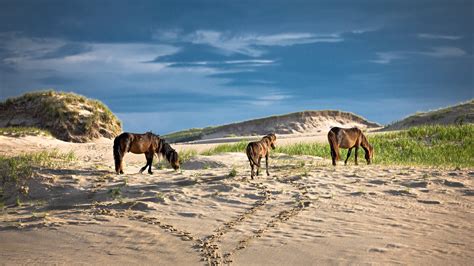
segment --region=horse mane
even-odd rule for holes
[[[263,140],[267,140],[271,143],[273,140],[273,138],[277,138],[276,137],[274,133],[270,133],[266,135],[261,139]]]
[[[161,155],[167,159],[167,161],[171,162],[171,158],[172,154],[176,152],[176,150],[172,148],[170,144],[165,141],[165,139],[159,139],[159,147],[157,150]]]
[[[364,148],[364,150],[367,150],[371,148],[371,146],[368,141],[366,137],[362,132],[363,131],[360,131],[361,143],[362,148]]]

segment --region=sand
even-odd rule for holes
[[[31,137],[13,138],[0,136],[0,154],[9,156],[21,153],[57,149],[63,152],[74,151],[78,159],[72,165],[58,169],[37,169],[30,183],[29,198],[18,207],[8,206],[3,210],[0,220],[0,260],[2,264],[126,264],[197,265],[208,264],[263,265],[358,264],[471,264],[474,259],[473,201],[474,191],[474,169],[461,170],[414,167],[393,167],[373,165],[353,165],[333,167],[328,160],[310,156],[290,156],[274,153],[270,159],[270,177],[263,175],[250,181],[248,164],[244,153],[227,153],[211,156],[197,156],[185,163],[179,172],[168,169],[153,169],[153,175],[137,173],[145,163],[144,155],[126,154],[125,176],[113,173],[112,140],[101,139],[93,143],[68,143],[45,137]],[[173,145],[179,150],[194,148],[202,150],[216,144],[203,143],[199,144]],[[297,137],[286,139],[287,143],[302,141]],[[325,141],[325,136],[313,136],[314,140]],[[231,169],[236,169],[236,176],[230,176]]]

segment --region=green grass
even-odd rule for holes
[[[232,168],[228,175],[230,177],[235,177],[237,174],[237,170],[234,168]]]
[[[8,127],[4,128],[0,128],[0,135],[1,135],[13,137],[36,136],[51,136],[51,134],[48,130],[36,128],[37,127]]]
[[[183,150],[179,152],[179,160],[180,164],[182,164],[188,161],[193,157],[197,155],[197,151],[195,150]]]
[[[22,178],[30,177],[32,173],[32,169],[35,167],[41,167],[54,168],[61,167],[76,160],[76,157],[73,151],[66,153],[62,153],[57,150],[53,150],[51,151],[45,151],[9,157],[10,156],[0,156],[0,180],[4,182],[10,180],[18,180]]]
[[[25,186],[27,180],[32,177],[35,168],[54,168],[63,167],[77,159],[72,151],[68,153],[61,153],[55,149],[51,151],[45,151],[15,156],[0,156],[0,203],[11,195],[5,195],[8,189],[5,188],[13,186],[17,188],[20,193],[22,186]],[[16,200],[19,200],[18,195]]]
[[[243,141],[242,141],[232,144],[223,144],[215,146],[215,147],[201,153],[203,155],[204,155],[208,156],[225,152],[245,152],[246,147],[248,143],[249,142]]]
[[[414,127],[404,131],[392,132],[368,135],[369,142],[374,146],[375,152],[374,164],[393,165],[397,165],[447,167],[474,167],[474,125],[468,124],[469,125],[449,126],[428,126]],[[288,154],[289,155],[306,155],[317,156],[330,159],[330,152],[329,145],[325,143],[300,143],[282,146],[278,146],[277,140],[277,149],[271,152]],[[211,155],[224,152],[244,152],[247,142],[240,142],[233,144],[227,144],[219,145],[202,153],[204,155]],[[359,163],[365,163],[364,154],[363,149],[359,149]],[[341,158],[346,159],[347,150],[341,149]],[[349,161],[352,163],[354,159],[352,154]]]

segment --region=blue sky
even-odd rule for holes
[[[103,100],[124,123],[124,130],[139,132],[149,130],[162,134],[192,127],[202,127],[303,110],[339,109],[356,113],[376,122],[389,123],[414,112],[437,108],[474,98],[474,30],[474,1],[445,0],[323,1],[101,1],[0,0],[0,99],[34,90],[51,88],[74,92]]]

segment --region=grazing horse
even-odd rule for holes
[[[266,162],[266,170],[267,176],[269,176],[268,165],[268,159],[270,147],[275,150],[276,135],[272,133],[265,136],[259,141],[249,143],[246,148],[246,152],[251,168],[251,178],[254,179],[254,165],[257,169],[256,175],[259,176],[260,163],[263,156],[265,156]]]
[[[358,149],[360,145],[365,151],[365,158],[368,164],[370,164],[373,158],[374,152],[373,147],[369,144],[367,139],[360,129],[356,128],[346,128],[332,127],[328,134],[328,140],[330,145],[331,151],[332,163],[335,167],[337,160],[340,160],[339,148],[343,148],[348,149],[347,157],[344,163],[346,165],[348,160],[351,153],[352,148],[355,148],[355,164],[358,165],[357,159],[358,157]]]
[[[151,168],[154,155],[156,153],[163,155],[175,170],[179,169],[179,162],[178,153],[167,143],[157,135],[150,132],[144,134],[140,134],[124,132],[114,139],[113,151],[115,163],[115,170],[117,174],[123,174],[123,164],[122,164],[125,153],[130,152],[137,154],[141,154],[144,153],[147,161],[146,165],[139,170],[141,174],[148,166],[148,173],[152,174]]]

